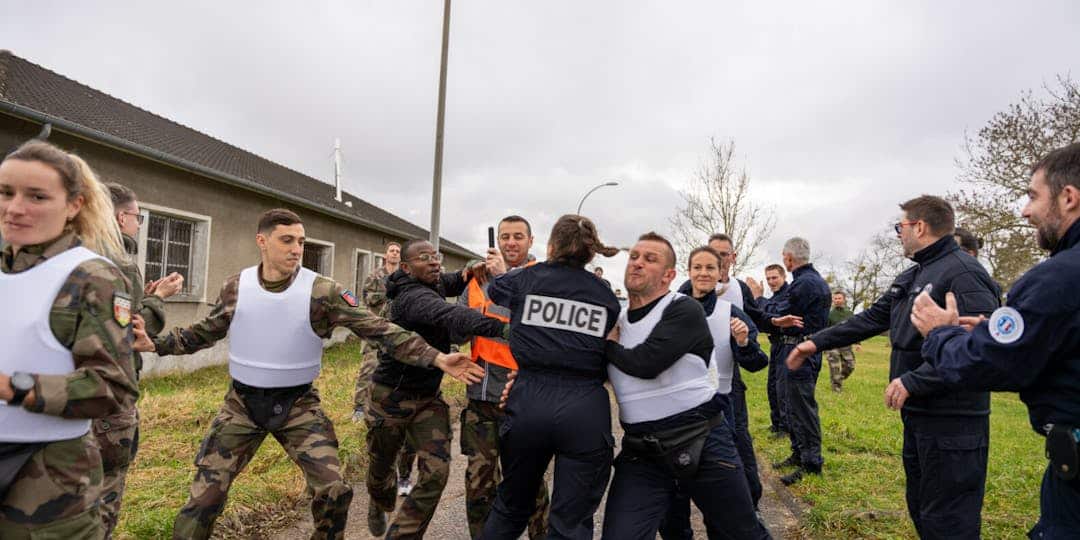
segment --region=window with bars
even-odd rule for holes
[[[314,242],[309,239],[304,243],[304,251],[302,261],[302,266],[317,273],[328,277],[332,277],[332,260],[333,246],[329,244],[325,244],[318,242]]]
[[[156,280],[175,272],[184,277],[184,288],[180,294],[191,294],[194,284],[191,273],[193,264],[194,244],[197,223],[192,220],[150,212],[146,227],[145,280]]]

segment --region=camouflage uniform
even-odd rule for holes
[[[114,317],[113,304],[114,294],[126,295],[129,286],[117,267],[101,260],[91,260],[80,265],[70,275],[53,303],[49,318],[50,327],[58,341],[72,351],[75,371],[61,375],[36,375],[35,402],[24,407],[31,411],[68,418],[100,418],[134,406],[138,393],[130,346],[132,337],[130,326],[121,326]],[[102,458],[93,435],[88,433],[80,438],[49,443],[35,453],[19,472],[0,506],[0,539],[57,538],[72,539],[101,538],[103,534],[98,505],[101,492]],[[75,234],[67,234],[50,244],[25,247],[15,257],[9,245],[4,249],[0,269],[7,274],[24,271],[80,244]]]
[[[852,345],[826,351],[826,356],[829,366],[832,389],[837,392],[842,391],[842,383],[855,370],[855,359]],[[832,308],[829,314],[829,326],[840,324],[853,316],[853,311],[845,306],[840,308]]]
[[[188,500],[174,522],[174,538],[208,538],[217,518],[223,510],[231,483],[249,461],[268,431],[255,424],[243,399],[237,395],[235,380],[195,459],[197,469]],[[315,527],[314,538],[342,538],[353,490],[342,480],[337,439],[332,426],[322,410],[317,391],[311,387],[293,403],[282,426],[269,431],[304,472],[308,487],[313,497],[311,509]],[[438,353],[419,337],[374,315],[356,302],[354,295],[332,280],[318,275],[312,287],[310,317],[313,331],[320,337],[328,338],[336,326],[348,328],[360,337],[371,338],[400,361],[423,367],[430,367]],[[226,280],[216,304],[207,318],[187,328],[177,328],[153,340],[159,354],[188,354],[210,346],[227,335],[236,306],[239,287],[239,274]],[[273,283],[263,281],[259,268],[260,282],[267,291],[280,292],[288,288],[295,276]]]
[[[105,537],[110,538],[117,524],[129,465],[134,460],[138,447],[138,411],[133,405],[132,409],[124,409],[107,417],[93,420],[92,431],[101,449],[103,472],[101,515],[105,526]],[[140,315],[146,323],[145,330],[153,337],[162,331],[165,322],[164,301],[156,295],[144,296],[142,274],[134,260],[138,247],[133,239],[124,235],[124,245],[133,260],[115,262],[124,275],[131,283],[132,313]],[[134,368],[137,378],[142,368],[142,359],[140,353],[133,351]]]
[[[369,402],[373,375],[378,365],[378,348],[376,344],[366,341],[362,344],[362,362],[356,384],[354,399],[354,409],[361,412],[367,407]],[[389,305],[389,301],[386,297],[386,279],[389,275],[384,266],[380,266],[365,280],[362,293],[363,299],[369,310],[382,318],[386,315]],[[411,475],[413,464],[416,459],[416,452],[407,439],[402,446],[397,459],[397,465],[399,479],[408,479]]]

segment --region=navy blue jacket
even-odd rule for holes
[[[960,392],[948,387],[933,366],[924,362],[921,353],[923,339],[910,320],[911,308],[916,297],[927,285],[931,285],[931,295],[940,305],[944,305],[945,293],[952,292],[956,296],[960,315],[988,315],[999,306],[1000,293],[998,287],[978,261],[959,248],[951,234],[912,255],[916,264],[903,271],[895,280],[886,293],[867,309],[852,317],[844,323],[814,335],[812,339],[819,350],[829,350],[859,342],[888,330],[892,349],[890,357],[890,380],[899,377],[910,395],[903,408],[910,413],[937,415],[989,415],[989,394],[984,392]]]
[[[755,300],[762,312],[772,312],[776,310],[772,307],[773,303],[788,302],[787,298],[789,294],[790,284],[785,281],[777,291],[769,298],[760,297]],[[776,343],[780,334],[769,333],[770,342]]]
[[[522,371],[546,371],[606,380],[605,345],[607,335],[617,322],[621,307],[611,289],[591,272],[553,262],[543,262],[535,265],[506,273],[494,279],[488,289],[488,298],[498,305],[509,307],[511,311],[511,329],[509,342],[512,354]],[[595,329],[591,328],[592,323],[577,306],[572,309],[572,302],[583,304],[582,308],[597,317]],[[583,324],[581,332],[560,328],[560,321]],[[554,310],[532,311],[535,306],[554,306],[563,305],[563,311]],[[604,313],[603,322],[599,321],[600,313]]]
[[[801,336],[813,334],[828,327],[828,314],[831,307],[831,289],[812,264],[807,264],[795,269],[792,273],[792,281],[784,297],[770,300],[769,311],[762,314],[758,329],[771,333],[777,333],[789,336]],[[777,328],[771,324],[771,318],[794,314],[803,318],[804,327]]]
[[[922,353],[947,383],[974,390],[1019,391],[1020,398],[1028,406],[1031,425],[1041,434],[1047,424],[1080,425],[1080,291],[1075,277],[1080,276],[1080,220],[1071,226],[1047,259],[1029,270],[1014,284],[1007,296],[1006,307],[995,311],[989,320],[968,333],[959,327],[944,327],[933,330],[922,345]]]

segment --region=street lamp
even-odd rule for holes
[[[581,208],[587,197],[597,190],[606,187],[610,186],[614,187],[620,185],[615,181],[609,181],[594,187],[585,194],[582,198],[577,208],[577,215],[581,215]]]

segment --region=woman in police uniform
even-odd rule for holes
[[[616,323],[620,307],[610,288],[584,267],[599,253],[611,257],[619,250],[602,245],[592,221],[577,215],[564,215],[555,223],[549,238],[548,261],[498,276],[489,287],[488,296],[495,304],[511,307],[510,348],[520,370],[506,404],[507,418],[501,429],[500,442],[503,479],[480,538],[489,539],[517,539],[526,527],[536,501],[536,493],[551,460],[555,458],[554,487],[549,518],[549,538],[593,538],[592,519],[609,480],[613,446],[609,398],[603,384],[607,377],[604,358],[605,338]]]
[[[0,165],[0,230],[4,242],[0,264],[0,296],[8,309],[0,313],[0,401],[0,524],[0,538],[99,538],[103,533],[97,509],[102,475],[101,456],[90,432],[90,419],[101,417],[133,404],[138,394],[131,355],[130,304],[127,284],[119,270],[105,259],[124,260],[125,256],[108,192],[83,160],[46,143],[31,140],[7,156]]]

